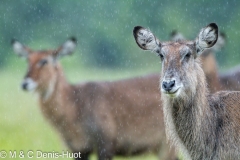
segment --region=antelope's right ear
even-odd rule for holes
[[[26,58],[26,56],[27,58],[30,52],[30,49],[25,46],[15,39],[13,39],[11,40],[11,44],[12,46],[14,51],[18,56]]]
[[[59,58],[66,55],[71,55],[74,51],[76,48],[77,43],[77,39],[74,37],[70,37],[67,41],[60,46],[53,55],[57,58]]]
[[[161,44],[159,40],[155,37],[151,31],[147,29],[140,26],[136,26],[135,28],[134,26],[133,33],[135,40],[139,47],[143,49],[144,50],[148,50],[153,51],[157,53],[161,52],[160,51]]]
[[[209,48],[213,46],[214,46],[218,39],[218,26],[214,23],[210,23],[209,25],[202,29],[201,30],[196,40],[195,41],[196,46],[198,55],[200,55],[204,49]]]

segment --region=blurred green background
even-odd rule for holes
[[[0,150],[26,150],[59,151],[66,149],[56,132],[43,117],[38,107],[37,98],[36,94],[23,92],[20,88],[20,84],[26,71],[27,65],[25,60],[21,59],[14,54],[9,41],[14,38],[33,49],[52,49],[56,48],[64,42],[68,37],[73,36],[77,37],[78,41],[78,45],[75,53],[70,57],[66,57],[61,60],[68,80],[72,83],[94,80],[107,80],[111,81],[160,71],[160,60],[153,54],[140,50],[132,36],[132,30],[134,26],[141,25],[151,29],[160,40],[169,40],[169,33],[174,29],[181,31],[188,39],[194,39],[197,35],[200,29],[211,22],[216,22],[219,26],[220,31],[224,31],[227,36],[227,44],[225,48],[216,55],[219,66],[219,70],[224,71],[240,63],[240,47],[239,43],[240,27],[240,1],[234,0],[230,1],[220,0],[214,0],[210,1],[202,0],[198,1],[194,0],[190,1],[184,0],[180,1],[156,0],[115,1],[103,0],[60,0],[56,1],[40,0],[17,0],[13,1],[5,0],[0,0],[0,7],[0,98]],[[129,158],[129,160],[133,160],[138,159],[142,160],[149,159],[153,160],[158,158],[151,155]]]

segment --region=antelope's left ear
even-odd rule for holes
[[[201,54],[204,49],[212,47],[217,42],[218,36],[218,26],[214,23],[212,23],[210,24],[204,28],[202,29],[201,30],[196,40],[195,41],[197,52],[197,54]]]
[[[146,50],[155,51],[153,52],[159,53],[160,51],[161,44],[160,42],[154,35],[151,31],[145,28],[140,26],[135,26],[137,27],[134,27],[133,31],[133,35],[135,39],[136,42],[141,49]]]
[[[76,47],[77,41],[78,40],[74,37],[72,37],[70,38],[58,48],[54,54],[54,56],[59,57],[61,57],[67,55],[71,55],[74,51]]]
[[[22,57],[27,58],[31,52],[31,49],[27,47],[21,43],[17,40],[16,39],[12,39],[11,42],[11,44],[15,53],[19,56]]]

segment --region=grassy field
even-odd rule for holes
[[[18,151],[22,150],[26,152],[30,150],[34,151],[39,150],[47,152],[60,152],[67,149],[56,132],[43,117],[39,109],[37,99],[37,95],[32,93],[28,93],[21,90],[20,86],[21,82],[26,70],[25,66],[22,66],[5,69],[0,72],[0,117],[0,151],[3,150],[7,151],[14,150]],[[74,83],[83,81],[94,80],[112,80],[121,79],[138,75],[141,75],[153,72],[152,70],[126,71],[121,71],[101,70],[101,71],[94,69],[86,71],[87,70],[76,70],[67,69],[66,74],[70,82]],[[146,155],[140,156],[127,158],[121,157],[116,157],[115,160],[155,160],[158,158],[153,155]],[[90,160],[95,160],[97,156],[92,155]],[[22,159],[20,158],[14,158],[17,159]]]

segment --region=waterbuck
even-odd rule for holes
[[[136,42],[140,48],[155,52],[160,56],[162,63],[162,69],[160,81],[161,98],[163,102],[164,119],[165,123],[166,134],[171,143],[181,150],[184,155],[185,159],[202,160],[208,160],[231,159],[233,160],[240,159],[240,92],[230,92],[224,91],[213,94],[209,94],[205,77],[200,61],[199,57],[205,49],[213,46],[216,42],[218,38],[218,26],[214,23],[212,23],[201,30],[197,38],[193,41],[161,42],[155,37],[151,31],[140,26],[135,27],[133,32]]]
[[[72,152],[76,153],[81,152],[81,160],[87,160],[90,153],[97,149],[98,160],[111,160],[114,155],[122,155],[127,156],[147,152],[154,152],[161,155],[160,159],[171,160],[175,159],[176,155],[173,150],[169,152],[169,148],[166,142],[163,117],[163,113],[159,98],[159,92],[157,88],[159,79],[159,75],[156,74],[111,82],[90,82],[74,85],[68,83],[58,60],[59,58],[70,54],[74,51],[76,44],[76,38],[71,38],[56,50],[49,50],[35,51],[23,45],[18,41],[14,40],[12,43],[14,51],[20,56],[27,58],[28,64],[28,70],[22,84],[22,88],[27,91],[36,91],[39,95],[39,100],[42,113],[59,132],[65,142]]]

